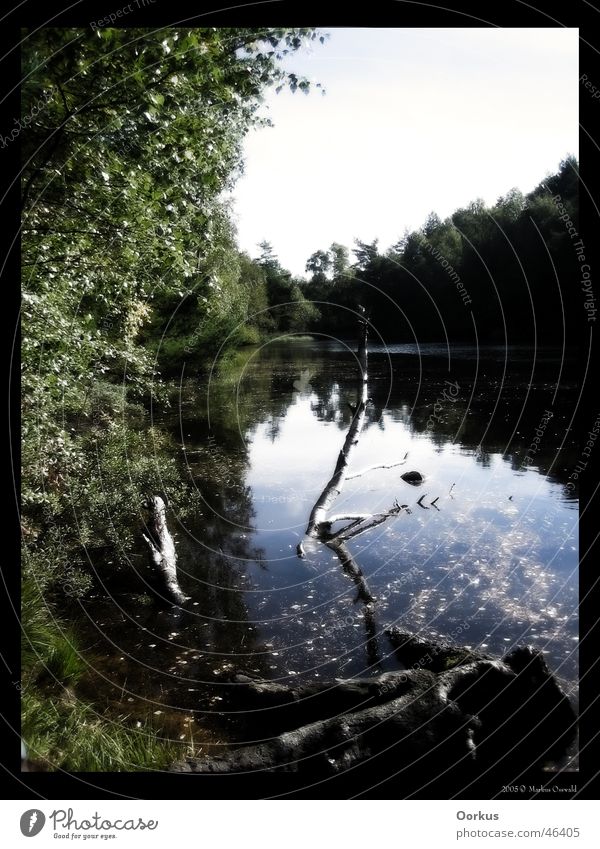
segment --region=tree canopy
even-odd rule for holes
[[[578,221],[578,163],[572,156],[562,161],[557,171],[526,195],[514,188],[488,207],[480,198],[443,220],[432,212],[420,230],[405,232],[391,248],[382,252],[376,240],[370,243],[355,239],[354,264],[340,273],[330,251],[315,251],[306,265],[311,276],[303,291],[316,302],[327,301],[315,326],[329,332],[348,333],[352,325],[352,311],[359,304],[366,305],[374,326],[386,341],[467,341],[471,343],[516,343],[575,344],[577,321],[574,291],[578,284],[579,266],[576,248]]]

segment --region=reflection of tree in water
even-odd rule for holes
[[[216,380],[210,406],[210,425],[205,392],[192,382],[183,388],[181,406],[174,405],[165,411],[161,425],[180,441],[188,475],[202,498],[198,512],[184,522],[172,513],[168,518],[176,538],[179,580],[192,600],[186,608],[159,608],[142,596],[121,595],[107,603],[101,596],[92,595],[85,607],[88,624],[84,630],[96,659],[91,686],[106,689],[109,680],[113,705],[126,711],[129,717],[161,716],[154,721],[172,736],[186,717],[188,724],[192,715],[200,728],[222,728],[219,716],[227,688],[226,683],[234,670],[261,676],[267,675],[260,638],[250,621],[244,592],[250,587],[246,575],[248,563],[262,560],[264,551],[252,544],[254,512],[251,489],[245,484],[248,464],[247,449],[241,438],[270,408],[272,385],[267,369],[254,377],[254,399],[242,392],[236,399],[236,381]],[[144,587],[140,580],[138,592],[143,593]],[[287,402],[282,398],[281,410]]]
[[[282,417],[271,417],[268,423],[268,428],[267,432],[272,443],[274,443],[280,434],[282,421]]]
[[[199,581],[194,597],[206,596],[202,603],[217,612],[215,618],[224,622],[222,635],[211,637],[217,647],[227,639],[231,651],[257,641],[247,624],[231,626],[231,619],[248,622],[242,594],[249,586],[245,564],[263,560],[260,549],[253,548],[250,541],[254,516],[251,491],[245,486],[248,458],[246,442],[260,425],[267,425],[272,439],[279,439],[280,427],[290,405],[308,400],[317,420],[338,425],[340,431],[347,431],[354,416],[349,404],[356,390],[356,360],[346,352],[308,350],[306,357],[291,346],[266,347],[256,359],[245,357],[225,368],[210,388],[208,409],[206,389],[191,383],[184,386],[181,429],[178,416],[174,418],[172,432],[181,433],[190,474],[203,496],[206,508],[191,531],[197,541],[180,542],[181,562]],[[432,359],[423,360],[427,368],[421,376],[412,356],[393,360],[394,372],[390,380],[389,362],[385,356],[372,355],[369,388],[370,403],[365,413],[365,428],[385,429],[391,421],[400,421],[414,434],[426,434],[440,450],[453,441],[484,467],[490,467],[493,455],[503,453],[512,435],[511,453],[504,457],[518,469],[553,389],[546,374],[539,376],[524,407],[529,377],[522,367],[512,368],[501,386],[502,369],[481,362],[476,390],[471,399],[476,363],[456,361],[450,378],[446,362]],[[558,429],[549,426],[533,466],[542,470],[553,461]],[[365,643],[369,666],[378,662],[377,631],[374,611],[365,618]],[[431,428],[431,414],[448,380],[457,383],[460,389],[454,401],[445,400]],[[558,393],[553,423],[561,424],[561,410],[566,409],[572,393],[567,386]],[[564,461],[552,473],[559,481]],[[355,560],[348,575],[361,570]],[[513,436],[515,423],[522,411],[521,421]],[[500,398],[495,411],[494,406],[501,387]],[[311,375],[302,382],[302,373]],[[202,581],[212,586],[209,592]]]
[[[427,434],[435,446],[443,449],[450,441],[471,453],[480,465],[490,467],[492,455],[501,454],[515,471],[533,468],[558,483],[565,484],[579,456],[579,449],[573,437],[568,437],[563,448],[559,451],[570,415],[575,405],[577,386],[572,377],[572,364],[568,362],[564,365],[559,389],[554,400],[558,367],[556,363],[538,362],[533,380],[528,361],[509,362],[504,377],[501,363],[486,360],[479,363],[469,360],[453,360],[451,375],[446,361],[430,357],[423,359],[422,374],[415,356],[394,358],[391,376],[388,358],[382,355],[372,355],[371,376],[369,391],[374,405],[369,409],[365,426],[385,429],[386,417],[403,423],[414,434]],[[319,421],[336,424],[342,429],[348,428],[352,415],[346,401],[353,387],[355,364],[351,358],[341,352],[329,352],[319,362],[311,378],[313,397],[311,408]],[[545,409],[551,409],[553,414],[535,451],[527,463],[527,453],[539,427]],[[458,383],[459,390],[455,399],[442,398],[447,382]],[[442,404],[435,419],[431,416],[438,401]]]
[[[344,409],[340,398],[341,393],[339,384],[334,383],[329,390],[317,395],[317,401],[311,401],[311,409],[315,414],[319,421],[327,423],[337,423],[342,429],[344,426]]]

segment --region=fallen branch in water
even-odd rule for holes
[[[350,427],[338,456],[333,474],[313,506],[305,533],[307,537],[317,538],[334,551],[346,573],[353,579],[358,588],[358,599],[368,603],[375,600],[359,567],[344,543],[377,526],[405,509],[409,512],[406,505],[399,505],[396,500],[390,509],[378,514],[340,514],[328,518],[329,511],[340,494],[346,480],[355,479],[375,469],[396,467],[405,463],[408,452],[402,461],[386,465],[375,465],[352,475],[347,474],[351,457],[358,443],[365,419],[367,407],[371,400],[368,396],[368,353],[367,349],[368,323],[362,316],[359,320],[359,338],[357,354],[359,369],[356,404],[349,404],[352,415]],[[348,520],[348,525],[336,532],[331,531],[333,523]],[[304,546],[300,542],[297,547],[298,558],[305,558]]]
[[[333,475],[327,483],[312,509],[306,531],[307,536],[316,538],[320,536],[322,526],[327,520],[327,513],[341,492],[347,473],[347,468],[356,445],[365,420],[368,397],[367,343],[368,325],[366,320],[362,318],[359,321],[359,341],[357,355],[359,366],[359,378],[357,390],[357,399],[351,423],[343,445],[337,460]]]
[[[408,506],[399,504],[396,500],[390,509],[379,514],[370,515],[366,514],[361,517],[357,517],[354,521],[331,536],[329,541],[335,541],[339,540],[344,541],[354,538],[384,522],[388,518],[399,513],[403,510],[410,513]],[[362,524],[368,519],[371,520],[365,524]]]
[[[400,461],[390,464],[373,465],[364,469],[359,472],[347,476],[345,480],[352,480],[361,477],[366,474],[374,470],[395,468],[406,464],[406,458]]]
[[[160,578],[159,596],[175,604],[181,605],[190,599],[182,591],[178,581],[176,564],[177,560],[174,541],[167,524],[165,503],[159,495],[148,498],[147,505],[151,515],[147,528],[148,534],[142,534],[144,540],[148,546],[153,564],[156,568],[156,573]]]

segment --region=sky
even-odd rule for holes
[[[257,242],[270,241],[283,266],[303,276],[307,257],[335,241],[352,247],[355,237],[367,242],[377,238],[383,250],[398,240],[405,231],[421,228],[431,210],[444,217],[479,197],[490,204],[513,187],[529,192],[569,154],[578,154],[578,29],[400,29],[334,28],[324,45],[317,43],[285,60],[285,68],[322,84],[327,93],[267,92],[262,112],[275,126],[252,130],[244,140],[245,171],[233,193],[239,245],[252,256],[258,256]]]

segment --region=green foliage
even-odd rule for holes
[[[262,339],[260,332],[257,327],[247,324],[243,324],[237,330],[235,336],[236,345],[241,346],[251,346],[258,345]]]
[[[21,712],[21,734],[26,746],[29,758],[42,768],[61,769],[69,771],[131,771],[166,768],[182,751],[172,743],[164,739],[147,723],[135,728],[128,724],[127,718],[97,711],[87,702],[80,701],[77,696],[77,685],[84,679],[88,669],[89,653],[83,653],[74,629],[56,614],[49,587],[55,585],[55,576],[29,555],[25,561],[21,600],[22,629]],[[67,578],[63,574],[62,579],[71,597],[85,591],[85,576]]]
[[[125,525],[130,524],[144,489],[160,486],[176,495],[175,473],[153,462],[144,447],[146,422],[123,422],[136,403],[160,393],[160,368],[179,367],[185,359],[212,356],[223,343],[246,344],[276,326],[268,311],[267,286],[262,270],[238,252],[228,209],[221,198],[241,169],[240,152],[245,133],[259,121],[257,110],[266,86],[283,84],[306,92],[307,82],[283,70],[279,60],[298,49],[304,40],[319,38],[313,28],[289,29],[206,28],[73,30],[48,28],[25,34],[23,45],[23,115],[29,118],[23,135],[23,485],[24,523],[33,537],[45,528],[48,538],[75,528],[74,512],[83,514],[80,543],[96,545],[107,535],[106,492],[120,492]],[[155,453],[164,459],[159,433],[150,433]],[[117,521],[108,544],[126,529]]]
[[[264,241],[260,243],[261,255],[256,261],[264,275],[271,322],[274,330],[286,332],[295,332],[304,329],[317,321],[319,314],[317,307],[305,295],[303,288],[304,280],[295,280],[289,271],[283,269],[269,242]]]
[[[128,717],[113,718],[95,711],[92,705],[67,698],[50,698],[42,696],[38,693],[25,691],[22,700],[22,736],[27,748],[29,758],[49,768],[72,772],[147,771],[165,769],[181,755],[181,747],[164,739],[147,723],[138,728],[128,724]]]
[[[110,422],[106,430],[89,435],[84,453],[85,461],[82,472],[71,482],[72,506],[65,517],[66,527],[77,527],[77,539],[73,541],[88,548],[107,548],[115,551],[115,558],[126,562],[144,520],[143,503],[147,495],[159,492],[174,506],[193,510],[193,501],[179,467],[174,446],[170,438],[158,428],[147,426],[142,430],[136,430],[122,422]],[[119,493],[118,503],[114,498],[115,491]]]
[[[22,676],[26,686],[41,676],[49,675],[53,679],[65,684],[77,679],[85,669],[85,664],[81,656],[75,634],[61,622],[55,619],[45,599],[40,585],[29,571],[22,583],[22,595],[21,602],[23,626],[22,637]]]
[[[143,29],[43,29],[26,34],[23,45],[23,115],[29,119],[23,137],[23,370],[26,497],[36,499],[35,484],[60,474],[53,469],[72,449],[61,419],[79,411],[97,379],[124,381],[134,393],[147,392],[154,377],[154,355],[182,297],[186,304],[196,346],[215,346],[248,317],[251,293],[240,280],[240,266],[229,215],[220,198],[239,172],[241,143],[249,128],[259,122],[256,112],[266,85],[285,85],[307,91],[307,82],[282,70],[279,60],[318,34],[312,29],[178,28],[155,32]],[[175,347],[167,331],[166,348]],[[152,345],[149,329],[157,335]]]
[[[257,113],[265,88],[273,86],[308,92],[308,81],[284,70],[281,61],[308,40],[321,38],[313,28],[177,28],[163,30],[43,28],[23,33],[22,232],[23,301],[22,322],[22,469],[24,605],[24,671],[30,686],[24,701],[24,729],[40,755],[67,769],[112,769],[162,763],[167,751],[152,735],[110,726],[87,705],[50,702],[35,690],[41,672],[71,684],[82,673],[75,636],[57,624],[54,613],[70,598],[85,594],[91,585],[90,566],[99,573],[127,562],[138,544],[145,496],[159,492],[183,514],[195,508],[194,495],[170,438],[151,424],[147,409],[167,398],[160,371],[214,355],[221,346],[253,343],[276,325],[268,311],[267,284],[261,268],[239,253],[225,195],[241,171],[241,147],[246,132],[262,122]]]
[[[354,250],[356,261],[351,274],[329,273],[335,265],[334,245],[329,252],[317,251],[310,258],[307,266],[313,275],[303,290],[306,297],[317,302],[328,301],[326,306],[319,303],[320,317],[313,326],[323,331],[346,334],[351,330],[352,311],[359,304],[366,306],[375,329],[386,341],[466,341],[479,344],[513,342],[562,344],[563,334],[568,344],[575,344],[577,321],[573,293],[577,287],[578,266],[573,237],[559,216],[567,214],[576,229],[578,225],[578,164],[572,156],[561,162],[557,173],[549,176],[527,196],[514,188],[489,208],[479,199],[444,220],[432,212],[420,230],[404,234],[384,255],[379,250],[377,240],[368,244],[357,239]],[[554,199],[558,194],[563,207],[560,211]]]
[[[274,321],[270,313],[265,271],[245,254],[240,254],[239,258],[240,266],[240,284],[246,289],[247,309],[246,318],[247,324],[261,333],[268,332],[274,329]]]
[[[332,261],[329,252],[320,250],[312,254],[307,261],[306,266],[306,271],[320,280],[325,280],[332,268]]]

